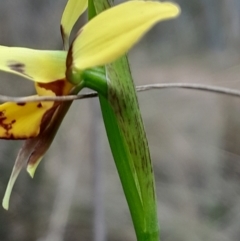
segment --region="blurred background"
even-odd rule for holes
[[[191,90],[173,89],[163,89],[139,93],[139,101],[148,138],[156,177],[156,185],[158,200],[158,211],[161,229],[161,241],[235,241],[240,239],[240,99],[216,94]],[[8,213],[0,207],[0,241],[104,241],[134,241],[135,237],[128,209],[110,151],[100,113],[97,99],[76,100],[66,117],[51,147],[39,167],[33,180],[23,170],[14,188]],[[154,27],[129,54],[132,71],[136,84],[167,83],[175,82],[208,84],[236,89],[240,89],[240,0],[177,0],[183,11],[178,19],[161,23]],[[66,0],[53,1],[45,0],[38,1],[26,0],[0,0],[0,44],[41,49],[62,49],[59,24]],[[0,140],[0,196],[2,199],[18,151],[23,142]],[[30,95],[34,93],[33,84],[21,78],[0,72],[1,83],[0,94],[15,96]],[[78,28],[85,21],[83,17],[78,24]]]

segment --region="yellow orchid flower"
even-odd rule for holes
[[[56,96],[67,95],[71,93],[75,90],[76,86],[71,78],[74,73],[84,73],[85,70],[110,63],[123,55],[154,25],[160,21],[176,17],[180,13],[180,9],[176,4],[168,2],[138,1],[130,1],[123,3],[103,12],[87,23],[78,33],[68,49],[69,41],[69,36],[74,25],[77,20],[87,7],[87,0],[69,0],[63,13],[61,24],[61,31],[64,44],[64,50],[60,51],[48,51],[36,50],[25,48],[0,46],[0,70],[19,75],[35,82],[37,96]],[[28,102],[19,104],[13,103],[5,103],[0,106],[0,138],[5,139],[27,139],[19,153],[14,166],[3,201],[3,207],[8,210],[10,195],[15,181],[22,167],[26,164],[28,165],[27,169],[31,176],[33,176],[37,166],[50,145],[71,103],[49,102]]]

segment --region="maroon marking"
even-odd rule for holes
[[[72,51],[73,46],[71,45],[69,50],[68,51],[66,63],[67,71],[68,73],[68,69],[71,67],[73,60],[73,55],[72,57],[73,54],[72,53],[73,49]]]
[[[64,94],[63,92],[64,90],[65,84],[65,80],[59,80],[49,83],[38,83],[38,86],[47,90],[51,90],[52,91],[58,96],[60,96]]]
[[[56,105],[54,106],[47,111],[46,112],[43,116],[41,121],[40,128],[40,133],[42,133],[48,126],[51,122],[51,120],[58,106],[59,105]]]
[[[10,63],[8,65],[9,68],[14,71],[18,72],[22,74],[26,74],[24,73],[25,65],[22,63],[17,62],[13,61],[10,61]]]
[[[42,104],[40,103],[38,103],[37,107],[40,108],[42,108]]]
[[[27,104],[24,102],[20,103],[17,103],[17,105],[21,106],[25,106]]]
[[[7,118],[3,115],[5,114],[1,114],[0,121],[0,125],[4,130],[5,128],[6,133],[5,131],[6,136],[10,137],[10,135],[9,130],[13,129],[12,128],[12,126],[16,121],[17,120],[13,120],[9,123],[4,123],[4,122]],[[3,113],[2,111],[1,113]]]
[[[63,26],[61,25],[60,26],[60,30],[63,41],[66,37],[66,36],[64,32]]]
[[[10,140],[8,139],[14,140],[18,139],[19,140],[21,139],[22,140],[30,138],[27,136],[21,135],[23,136],[14,136],[14,134],[12,133],[10,133],[10,131],[13,127],[14,123],[16,123],[17,120],[15,119],[12,120],[8,123],[4,123],[7,119],[5,115],[4,116],[4,111],[1,111],[0,114],[0,127],[4,129],[5,131],[5,136],[1,137],[1,139],[5,139]]]

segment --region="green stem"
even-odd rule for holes
[[[108,89],[107,80],[105,74],[103,70],[100,71],[99,69],[95,70],[96,69],[90,69],[82,72],[81,76],[83,80],[83,84],[85,88],[86,87],[96,91],[100,94],[106,97],[107,97]]]
[[[115,162],[118,172],[129,208],[133,221],[134,226],[138,240],[138,241],[142,241],[143,236],[143,228],[144,224],[142,222],[143,207],[138,192],[133,175],[131,169],[128,159],[129,160],[121,133],[119,129],[115,115],[107,99],[100,95],[99,94],[99,98],[103,117],[109,142]]]
[[[125,195],[131,214],[137,238],[138,241],[159,241],[159,229],[158,225],[155,192],[154,178],[152,170],[150,154],[139,108],[134,85],[128,63],[127,58],[123,57],[109,65],[105,66],[103,72],[98,70],[88,70],[81,74],[82,79],[84,86],[96,90],[98,93],[105,126],[109,142]],[[88,0],[89,14],[89,19],[93,18],[96,14],[96,9],[98,13],[110,7],[108,0]],[[104,76],[106,71],[108,79]],[[97,8],[94,7],[98,5],[102,5]]]
[[[94,68],[82,71],[71,69],[73,70],[68,70],[67,77],[67,79],[77,87],[75,88],[80,90],[85,87],[89,88],[93,90],[106,97],[107,97],[108,92],[108,88],[107,81],[104,69],[102,68]]]

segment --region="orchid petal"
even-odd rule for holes
[[[34,177],[35,172],[43,157],[49,148],[54,138],[59,127],[58,125],[55,125],[56,119],[56,113],[58,112],[57,110],[51,119],[50,121],[49,119],[48,125],[42,133],[40,133],[40,135],[36,137],[37,141],[34,147],[35,148],[32,148],[31,154],[28,159],[27,166],[27,171],[32,178]]]
[[[39,134],[41,127],[46,121],[46,117],[53,107],[54,102],[31,102],[18,104],[16,103],[8,102],[0,105],[0,138],[7,139],[25,139],[37,136]]]
[[[11,175],[6,189],[2,203],[3,208],[7,210],[8,210],[9,206],[9,202],[12,190],[16,180],[22,168],[27,164],[28,158],[32,151],[32,149],[35,145],[36,141],[35,137],[34,139],[32,139],[25,141],[23,146],[20,150],[16,159]]]
[[[86,10],[88,2],[87,0],[69,0],[64,10],[61,21],[61,32],[65,48],[66,51],[68,47],[69,38],[71,31],[74,25],[83,12]]]
[[[71,105],[72,101],[68,102],[65,102],[61,104],[54,114],[48,126],[44,131],[44,132],[40,134],[37,138],[38,138],[38,141],[35,146],[29,158],[28,163],[27,170],[31,177],[33,177],[37,167],[42,159],[44,155],[49,148],[60,126],[62,121]]]
[[[35,172],[43,157],[49,148],[55,136],[59,126],[56,129],[52,121],[51,123],[46,130],[37,137],[36,137],[38,140],[36,144],[32,150],[31,154],[29,157],[27,164],[27,171],[32,178],[34,177]]]
[[[12,47],[0,46],[0,70],[16,74],[36,82],[43,83],[49,83],[61,79],[65,78],[65,73],[66,51],[53,51],[35,50],[26,48]]]
[[[16,180],[22,168],[27,164],[27,170],[31,177],[33,178],[37,167],[42,159],[44,155],[49,148],[64,117],[71,103],[63,103],[61,107],[57,110],[56,115],[49,115],[46,128],[36,137],[25,141],[23,146],[19,152],[8,183],[3,200],[2,205],[7,211],[9,207],[9,202],[12,190]],[[38,88],[39,92],[44,91],[44,89]]]
[[[2,205],[7,211],[9,207],[9,202],[12,190],[16,180],[21,170],[27,163],[32,165],[27,165],[27,170],[32,178],[33,177],[36,169],[42,158],[45,153],[51,144],[54,137],[56,133],[57,128],[53,126],[55,128],[48,128],[55,123],[51,121],[56,109],[57,108],[51,107],[52,108],[45,113],[45,120],[41,119],[41,127],[42,133],[36,137],[25,141],[23,146],[19,152],[8,183],[3,200]],[[56,95],[52,91],[41,87],[37,87],[38,93],[50,95]],[[52,136],[52,129],[56,130]],[[48,102],[48,104],[53,105],[53,102]],[[43,155],[41,156],[37,155],[40,153]],[[36,157],[38,158],[36,161]],[[38,103],[41,104],[43,103]]]
[[[123,55],[154,25],[158,22],[164,20],[176,17],[180,14],[180,8],[176,4],[168,2],[159,3],[161,2],[143,1],[130,1],[111,8],[101,13],[89,22],[80,30],[69,51],[67,59],[68,67],[72,67],[81,70],[110,63]]]
[[[19,166],[18,167],[17,162],[14,166],[9,180],[6,191],[5,192],[4,197],[2,203],[3,208],[6,210],[10,209],[9,208],[9,204],[10,198],[12,191],[13,187],[20,172],[23,167],[23,165]]]

